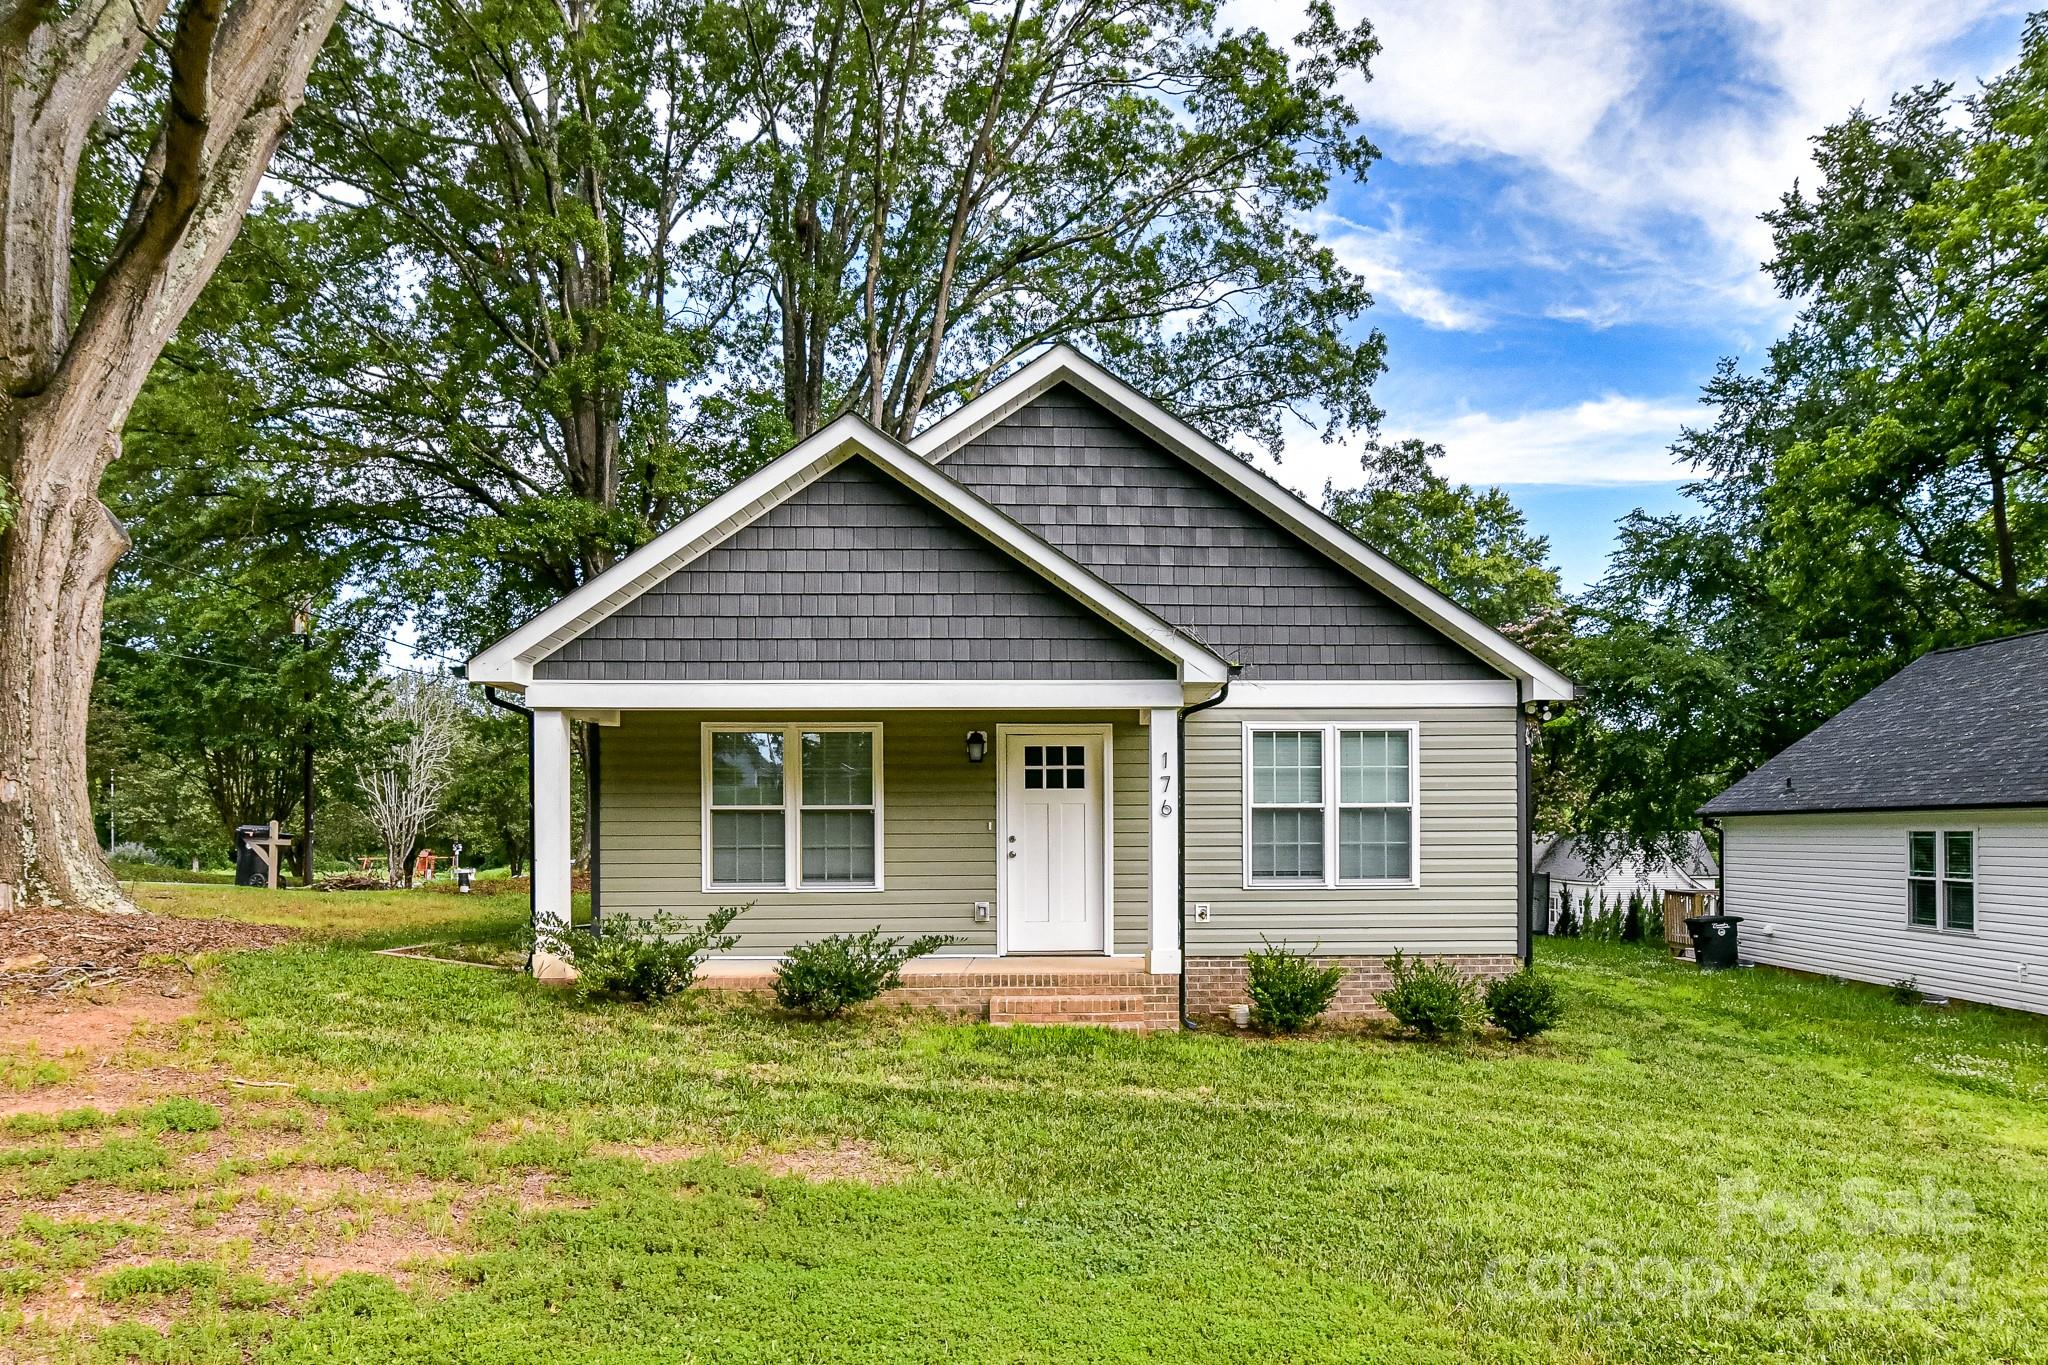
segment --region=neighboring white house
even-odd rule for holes
[[[1741,916],[1741,953],[1746,960],[1879,983],[1912,980],[1929,993],[2048,1013],[2048,633],[2039,631],[1926,655],[1709,802],[1702,812],[1722,825],[1723,898],[1728,912]]]
[[[1664,891],[1714,891],[1719,869],[1703,834],[1693,833],[1676,859],[1619,852],[1602,858],[1592,853],[1578,840],[1563,837],[1537,841],[1531,866],[1539,886],[1546,887],[1547,930],[1567,902],[1577,911],[1589,893],[1596,905],[1604,899],[1609,905],[1624,903],[1634,894],[1642,894],[1656,924]]]

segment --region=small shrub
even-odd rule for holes
[[[815,1018],[831,1018],[901,985],[900,968],[904,963],[954,942],[950,936],[930,935],[911,939],[883,938],[879,927],[857,935],[834,935],[793,948],[776,970],[773,991],[778,1004],[791,1012]]]
[[[1579,928],[1569,896],[1565,895],[1560,898],[1561,903],[1557,919],[1552,932],[1555,937],[1578,937]]]
[[[575,989],[579,997],[621,999],[651,1004],[685,991],[693,983],[698,964],[711,953],[729,950],[739,939],[725,931],[746,906],[721,906],[696,925],[666,911],[647,916],[607,918],[600,933],[578,928],[562,938],[563,953],[578,972]]]
[[[1913,1006],[1922,1003],[1924,996],[1917,984],[1917,978],[1906,978],[1891,983],[1889,990],[1891,998],[1895,1003],[1904,1006]]]
[[[1564,1009],[1553,984],[1526,965],[1513,974],[1493,980],[1485,988],[1484,1005],[1488,1018],[1514,1041],[1521,1041],[1546,1031],[1562,1020]]]
[[[1630,895],[1620,931],[1620,940],[1625,943],[1641,943],[1645,936],[1645,924],[1646,906],[1642,894],[1638,891]]]
[[[1276,946],[1263,938],[1265,949],[1247,954],[1248,976],[1246,992],[1251,1002],[1251,1017],[1255,1026],[1268,1033],[1296,1033],[1314,1022],[1328,1008],[1346,971],[1340,966],[1317,966],[1311,954],[1293,953],[1284,943]]]
[[[1457,1036],[1467,1030],[1480,1010],[1476,985],[1449,963],[1441,961],[1410,961],[1398,949],[1388,964],[1392,985],[1375,996],[1376,1002],[1405,1027],[1429,1040]]]

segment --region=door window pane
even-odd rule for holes
[[[786,877],[784,829],[784,811],[712,811],[712,879],[714,883],[735,885],[782,884]]]
[[[1403,807],[1382,809],[1347,809],[1340,812],[1339,857],[1339,877],[1345,880],[1408,880],[1412,874],[1411,820],[1409,809]]]
[[[1321,879],[1323,875],[1323,815],[1321,809],[1301,810],[1254,810],[1252,817],[1252,874],[1254,878]]]
[[[776,732],[716,732],[713,736],[712,773],[712,802],[714,806],[780,806],[783,801],[783,736]]]

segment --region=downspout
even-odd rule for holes
[[[1533,737],[1529,704],[1525,699],[1526,680],[1518,678],[1516,682],[1517,693],[1516,734],[1517,758],[1516,772],[1518,820],[1517,824],[1518,956],[1524,968],[1533,965],[1531,858],[1532,824],[1529,753]]]
[[[534,758],[534,716],[530,709],[502,697],[493,686],[485,685],[484,690],[487,702],[500,709],[526,718],[529,827],[529,926],[537,926],[537,880],[532,862],[534,833],[532,811],[535,779]],[[532,955],[530,951],[526,967],[528,974],[532,971]]]
[[[1177,853],[1177,915],[1180,968],[1178,979],[1178,1012],[1182,1030],[1194,1030],[1195,1026],[1188,1014],[1187,976],[1188,972],[1186,907],[1187,901],[1186,796],[1187,744],[1187,717],[1193,714],[1222,704],[1229,695],[1230,681],[1227,676],[1221,688],[1214,696],[1196,704],[1179,708],[1176,719],[1178,760],[1176,811],[1178,823]]]
[[[601,868],[602,864],[601,819],[602,789],[601,738],[603,727],[594,723],[586,725],[588,740],[588,783],[586,821],[589,843],[588,868],[590,883],[590,929],[593,934],[601,933]],[[573,924],[573,892],[571,920]]]

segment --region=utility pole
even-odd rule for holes
[[[304,695],[308,713],[302,723],[302,824],[300,848],[302,883],[309,888],[315,884],[313,820],[314,816],[314,751],[311,736],[311,681],[309,672]],[[311,630],[311,610],[309,605],[295,613],[294,629],[300,641],[303,655],[309,655],[312,647]]]

